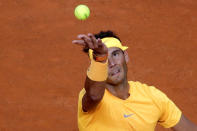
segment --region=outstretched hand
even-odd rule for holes
[[[96,39],[94,35],[90,33],[86,34],[88,35],[82,34],[81,34],[76,37],[80,40],[73,40],[72,43],[75,44],[82,46],[82,47],[92,49],[94,54],[97,55],[102,55],[100,56],[105,55],[108,53],[108,50],[106,46],[102,42],[100,38]]]

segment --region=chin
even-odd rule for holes
[[[125,75],[125,70],[124,72],[122,68],[119,73],[115,74],[114,74],[111,72],[109,72],[108,77],[106,81],[107,83],[113,85],[117,85],[123,82],[126,76]]]
[[[123,79],[117,78],[109,78],[109,76],[106,82],[109,84],[113,85],[117,85],[123,82]]]
[[[113,85],[117,85],[121,83],[122,82],[112,81],[107,81],[108,84]]]

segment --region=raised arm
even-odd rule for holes
[[[182,114],[181,118],[178,124],[177,124],[173,127],[172,128],[173,131],[197,131],[197,126],[186,118],[183,114]]]
[[[95,59],[97,58],[95,57],[106,58],[101,61],[97,62],[91,62],[91,64],[89,70],[90,73],[88,74],[94,75],[102,75],[102,74],[100,74],[99,70],[95,72],[95,69],[93,68],[96,68],[95,65],[98,66],[103,66],[101,67],[107,70],[107,60],[108,50],[106,46],[102,43],[101,39],[96,39],[93,34],[88,33],[90,34],[86,35],[83,34],[77,36],[79,40],[75,40],[71,43],[76,44],[82,46],[85,48],[88,48],[93,50],[94,57],[92,58]],[[87,75],[85,83],[85,88],[86,92],[82,99],[82,107],[85,112],[89,111],[98,105],[99,102],[101,101],[104,94],[105,88],[105,80],[107,79],[107,75],[103,73],[103,78],[104,76],[103,80],[99,80],[93,79],[91,77]],[[94,71],[92,71],[93,69]]]

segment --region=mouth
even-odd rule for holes
[[[120,73],[120,69],[118,69],[114,70],[111,74],[111,76],[114,76],[119,74]]]

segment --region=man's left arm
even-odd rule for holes
[[[193,123],[189,120],[182,114],[179,122],[173,127],[172,126],[172,130],[177,131],[197,131],[197,125]]]
[[[193,123],[185,117],[181,111],[174,103],[174,102],[167,97],[166,94],[165,94],[159,90],[155,88],[153,88],[153,91],[152,91],[154,95],[156,100],[158,100],[157,102],[161,108],[161,115],[158,121],[158,123],[164,127],[165,128],[170,128],[175,131],[197,131],[197,125]]]

